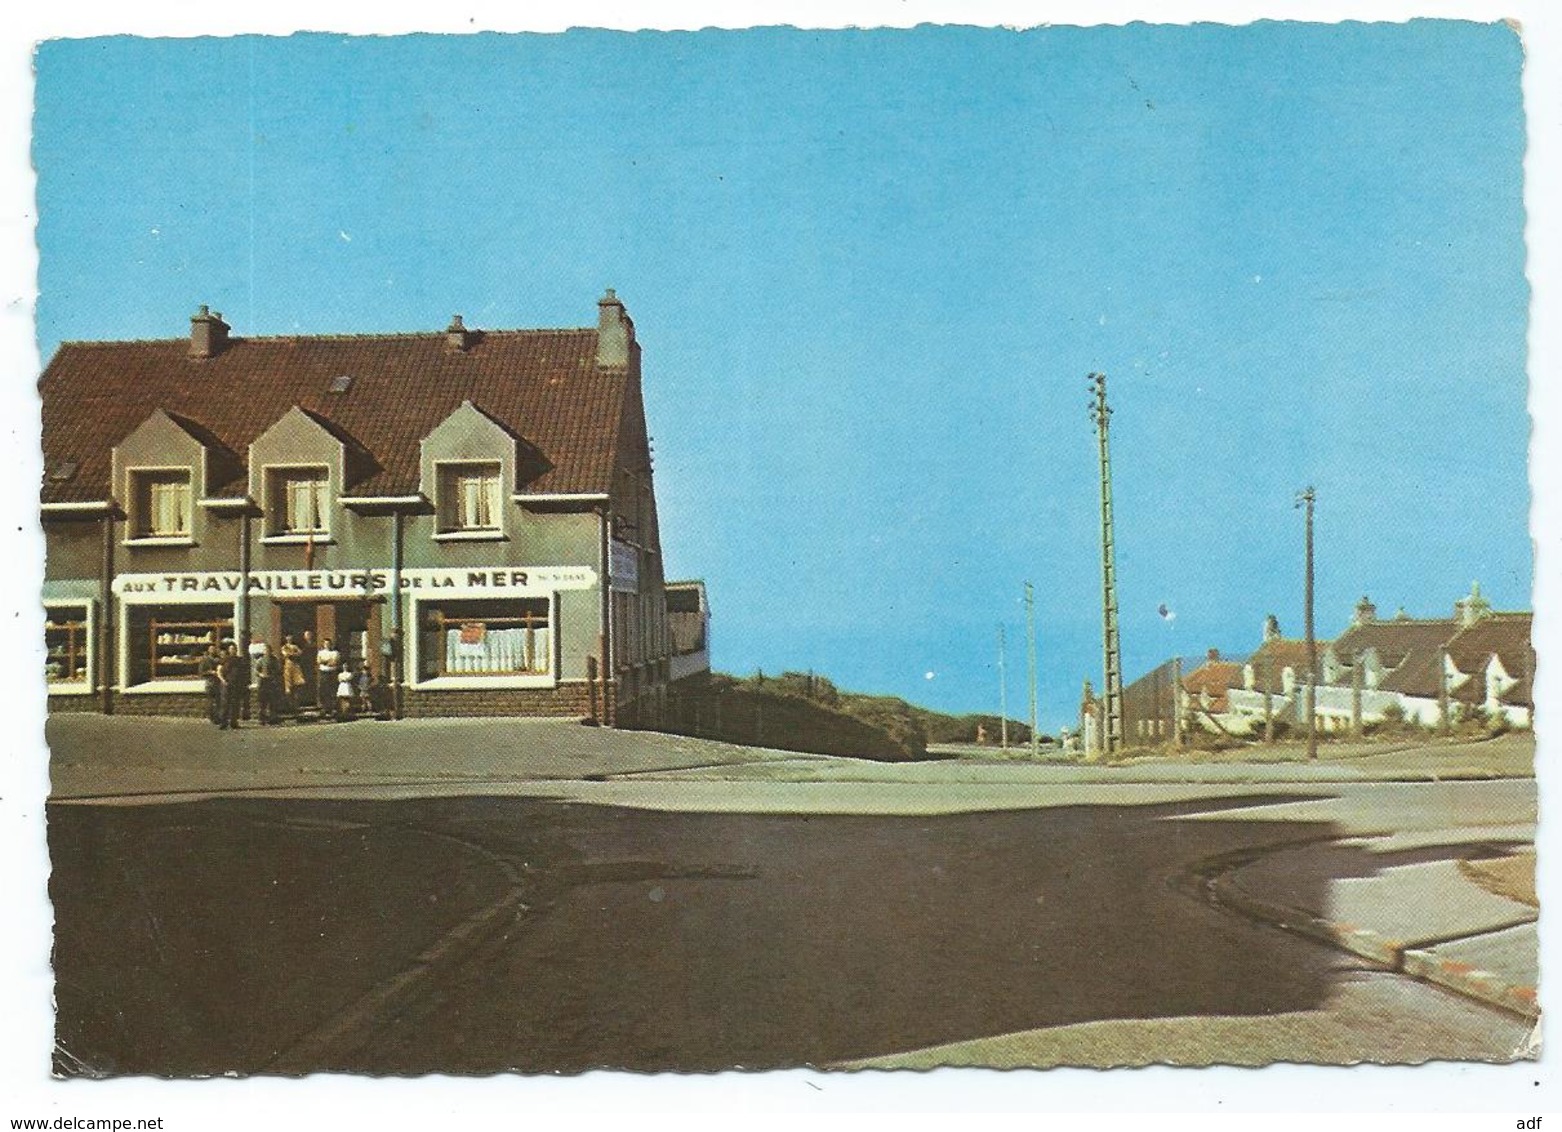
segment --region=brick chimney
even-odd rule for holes
[[[204,359],[214,357],[227,346],[230,327],[224,322],[221,313],[211,312],[206,304],[202,304],[197,314],[191,318],[190,357]]]
[[[461,314],[454,314],[450,324],[445,330],[447,352],[457,353],[464,352],[470,348],[475,339],[474,333],[465,326]]]
[[[1364,625],[1376,621],[1376,607],[1365,594],[1356,605],[1353,621],[1355,625]]]
[[[598,367],[606,369],[624,369],[629,367],[635,343],[633,323],[613,289],[609,287],[598,303],[599,315],[597,358]]]
[[[1207,650],[1206,661],[1212,663],[1220,661],[1220,654],[1218,649],[1212,647]]]

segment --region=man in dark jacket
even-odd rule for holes
[[[211,643],[197,664],[197,674],[205,681],[208,720],[221,728],[223,719],[222,686],[220,671],[221,655],[217,643]]]
[[[221,676],[223,697],[221,729],[238,729],[242,705],[248,688],[249,678],[247,659],[240,654],[235,643],[229,642],[222,658],[219,671]]]

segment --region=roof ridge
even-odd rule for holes
[[[312,341],[346,341],[436,339],[444,337],[445,330],[430,331],[397,331],[352,333],[340,332],[313,334],[277,334],[233,335],[227,339],[227,344]],[[547,327],[496,328],[467,327],[470,331],[483,336],[543,335],[554,336],[597,334],[596,327],[577,327],[569,328]],[[104,348],[158,345],[188,345],[188,337],[161,338],[62,340],[58,346]]]
[[[1425,618],[1397,617],[1378,619],[1349,626],[1347,630],[1357,628],[1370,628],[1378,626],[1391,626],[1448,624],[1455,623],[1457,619],[1453,617],[1431,617]]]

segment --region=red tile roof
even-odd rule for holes
[[[408,494],[418,491],[419,441],[466,399],[521,437],[520,490],[539,493],[597,493],[611,490],[629,375],[596,368],[597,330],[479,331],[466,352],[447,349],[445,334],[234,338],[215,358],[190,359],[188,339],[62,344],[40,379],[45,467],[43,502],[97,501],[110,495],[111,450],[160,407],[194,434],[208,437],[242,460],[251,442],[296,405],[327,422],[355,448],[353,495]],[[212,494],[242,493],[242,466],[223,460],[225,482],[207,485]],[[331,380],[344,373],[354,378],[347,393],[329,392]],[[78,466],[69,479],[50,480],[50,473],[73,462]]]
[[[1183,677],[1184,689],[1193,696],[1207,696],[1210,710],[1219,713],[1228,709],[1227,693],[1230,689],[1242,687],[1244,682],[1244,666],[1237,662],[1209,660]]]

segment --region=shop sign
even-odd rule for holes
[[[253,595],[287,598],[345,599],[382,596],[391,589],[391,570],[350,570],[254,571],[246,579],[238,572],[179,572],[117,575],[112,591],[127,602],[203,602],[237,597],[243,588]],[[401,571],[401,592],[412,594],[431,593],[447,597],[543,595],[562,590],[590,589],[597,583],[597,573],[590,567],[524,567],[498,566],[451,569],[409,569]]]
[[[611,553],[610,568],[610,587],[613,591],[638,593],[638,566],[639,554],[636,548],[615,539],[610,544]]]

